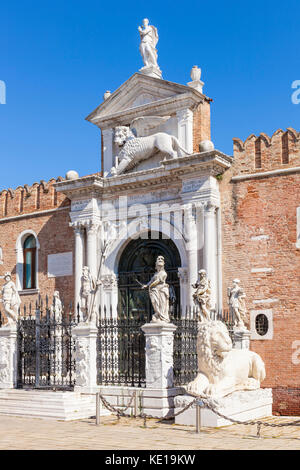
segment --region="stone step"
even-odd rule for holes
[[[9,415],[13,416],[63,420],[65,421],[88,418],[95,416],[96,410],[95,395],[84,395],[77,392],[66,391],[66,392],[61,391],[57,392],[53,391],[27,390],[10,390],[0,390],[0,415]],[[102,415],[110,414],[107,410],[103,410]]]

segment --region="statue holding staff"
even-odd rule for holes
[[[157,28],[149,24],[149,21],[146,17],[143,21],[143,26],[139,26],[138,30],[140,34],[141,41],[140,46],[140,52],[142,56],[145,68],[149,67],[153,67],[159,70],[159,67],[157,63],[157,52],[156,47],[158,40],[158,35]]]

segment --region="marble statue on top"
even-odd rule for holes
[[[170,322],[169,311],[169,286],[166,282],[167,276],[165,269],[165,262],[163,256],[158,256],[156,262],[156,272],[151,279],[148,284],[142,286],[144,289],[149,288],[149,294],[154,311],[155,312],[152,318],[151,323],[156,322]]]
[[[207,276],[205,269],[201,269],[198,273],[199,276],[197,282],[191,286],[195,289],[193,296],[194,302],[197,308],[199,318],[203,321],[210,321],[210,312],[212,307],[211,304],[211,285],[210,281]]]
[[[11,326],[16,325],[18,319],[18,315],[19,309],[21,302],[17,289],[14,282],[12,280],[11,273],[7,272],[4,276],[5,285],[2,288],[2,300],[4,308],[4,312],[7,319],[7,326]]]
[[[150,158],[158,152],[162,153],[162,160],[167,158],[171,159],[175,159],[183,155],[189,154],[179,143],[178,139],[174,136],[163,132],[155,132],[161,124],[164,124],[171,116],[147,116],[134,119],[129,126],[117,126],[114,130],[114,143],[121,149],[116,157],[116,165],[110,169],[110,176],[116,176],[132,169],[141,162]]]
[[[143,21],[143,25],[138,27],[141,42],[140,43],[140,51],[145,66],[140,69],[140,72],[147,75],[158,78],[161,78],[162,74],[157,62],[157,51],[156,46],[159,38],[157,28],[149,24],[149,21],[146,17]]]
[[[234,318],[234,326],[238,329],[242,329],[240,330],[246,329],[245,322],[247,322],[246,312],[245,299],[246,296],[244,290],[240,286],[240,279],[234,279],[232,287],[228,287],[227,292],[228,300],[228,304],[231,312]]]
[[[92,322],[95,323],[97,318],[96,294],[101,281],[96,280],[90,272],[90,267],[84,266],[82,270],[81,284],[80,297],[80,308],[81,312],[80,319],[83,322],[88,323]]]

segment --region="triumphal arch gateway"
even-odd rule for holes
[[[44,398],[53,401],[53,413],[64,419],[84,416],[94,414],[94,399],[87,396],[100,390],[113,405],[137,407],[152,416],[164,416],[186,407],[191,396],[204,393],[220,400],[220,408],[239,418],[266,416],[272,413],[272,390],[264,387],[272,387],[276,411],[291,409],[292,414],[298,410],[291,397],[297,395],[296,361],[287,362],[296,339],[299,286],[297,269],[286,279],[299,254],[300,218],[297,195],[300,154],[300,135],[294,129],[278,130],[272,136],[251,134],[245,142],[234,138],[234,158],[214,148],[210,131],[210,98],[205,95],[200,67],[193,66],[186,86],[165,80],[158,64],[158,30],[146,18],[138,29],[143,66],[115,91],[105,91],[102,103],[85,119],[101,130],[101,171],[80,178],[75,170],[68,171],[65,177],[0,192],[3,214],[0,223],[13,233],[10,241],[0,233],[0,268],[4,282],[2,293],[4,321],[0,330],[0,390],[0,412],[5,393],[20,406],[12,395],[16,387],[69,389]],[[283,363],[273,365],[279,346],[286,348]],[[190,413],[177,422],[189,424],[196,418],[190,408]],[[208,425],[228,424],[210,415]],[[72,300],[67,320],[63,298]],[[36,416],[45,414],[38,396]],[[273,277],[274,270],[284,278],[281,283]],[[131,402],[133,388],[137,392],[135,404]],[[28,406],[33,414],[34,394]],[[47,295],[46,303],[40,301],[44,290]],[[286,336],[283,344],[279,332]]]

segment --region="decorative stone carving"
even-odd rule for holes
[[[188,84],[187,85],[195,89],[201,93],[203,92],[203,90],[204,82],[200,80],[201,76],[201,69],[197,66],[196,65],[192,67],[191,73],[190,77],[191,75],[192,82],[188,82]]]
[[[186,390],[192,394],[200,395],[202,394],[216,398],[225,396],[233,392],[240,390],[254,390],[260,388],[260,382],[264,380],[265,376],[265,366],[260,356],[254,352],[244,349],[233,349],[231,340],[226,325],[219,321],[207,321],[199,324],[198,329],[197,345],[198,363],[198,374],[196,378],[186,386]]]
[[[164,268],[165,263],[163,256],[158,256],[156,262],[156,272],[149,282],[148,284],[142,286],[144,289],[149,288],[149,293],[153,308],[155,313],[152,318],[151,322],[170,322],[169,313],[169,286],[166,282],[167,274]]]
[[[97,339],[98,329],[95,325],[89,324],[80,324],[73,328],[72,334],[75,338],[76,358],[76,385],[75,389],[82,391],[83,388],[87,390],[94,390],[97,385]]]
[[[15,325],[18,319],[18,313],[21,302],[17,289],[13,281],[12,280],[11,275],[8,271],[4,276],[5,283],[2,289],[2,300],[4,307],[4,312],[7,318],[7,326]]]
[[[210,321],[211,299],[211,288],[210,281],[207,277],[206,270],[202,269],[198,272],[199,276],[198,281],[194,284],[192,286],[195,290],[193,297],[196,306],[199,313],[199,316],[202,321]]]
[[[141,41],[140,46],[140,51],[145,66],[140,69],[140,72],[153,77],[161,78],[162,74],[160,69],[157,63],[157,53],[156,46],[159,38],[158,35],[157,28],[149,24],[149,21],[146,17],[143,21],[143,26],[139,26],[138,29],[140,36]]]
[[[239,329],[246,329],[245,322],[249,322],[246,315],[245,296],[246,297],[244,290],[239,286],[240,280],[234,278],[232,287],[228,287],[227,291],[228,299],[228,303],[230,310],[233,314],[235,319],[235,327]]]
[[[105,274],[101,276],[101,282],[104,289],[111,289],[117,287],[117,278],[115,274],[114,273],[112,274]]]
[[[80,297],[81,302],[80,302],[82,318],[82,321],[87,322],[96,322],[97,316],[97,311],[95,301],[95,297],[98,287],[101,283],[101,281],[98,281],[91,275],[89,267],[84,266],[82,270]]]
[[[79,343],[78,341],[78,346],[76,349],[76,385],[82,387],[84,387],[88,385],[88,372],[89,350],[89,344],[87,340],[82,339]]]
[[[10,350],[9,339],[7,338],[1,338],[0,347],[0,384],[3,383],[8,382],[10,378],[9,368],[10,364]]]
[[[152,135],[143,137],[136,137],[131,129],[126,126],[119,126],[115,128],[114,142],[122,148],[116,159],[119,164],[111,169],[111,175],[113,176],[121,174],[137,165],[140,162],[148,159],[158,151],[168,155],[171,158],[177,158],[179,155],[179,150],[188,155],[188,153],[179,143],[178,139],[174,136],[161,132],[156,133]]]

